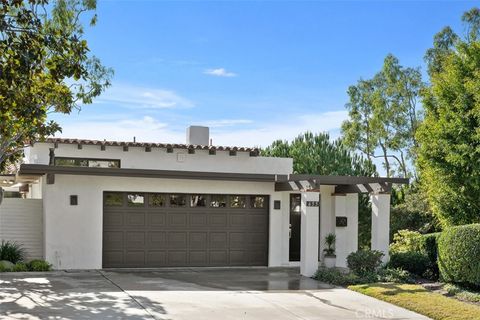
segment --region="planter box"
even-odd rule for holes
[[[336,256],[324,256],[324,264],[326,268],[334,268],[336,264]]]

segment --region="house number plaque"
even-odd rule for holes
[[[306,204],[307,207],[319,207],[319,201],[307,201]]]
[[[337,217],[336,218],[336,226],[339,227],[347,227],[347,217],[341,216]]]

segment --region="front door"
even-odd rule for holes
[[[290,211],[289,234],[289,261],[300,261],[300,243],[301,221],[301,194],[290,194]]]

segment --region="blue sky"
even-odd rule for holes
[[[319,1],[112,1],[98,0],[98,25],[88,30],[86,36],[92,52],[115,71],[113,86],[91,105],[84,106],[81,112],[66,116],[53,116],[63,127],[63,133],[56,136],[76,138],[132,140],[135,135],[138,141],[184,143],[185,129],[189,124],[210,125],[214,145],[266,146],[276,139],[291,139],[305,130],[317,132],[328,131],[334,137],[339,135],[340,124],[347,116],[344,106],[348,99],[346,89],[360,78],[369,78],[381,67],[384,57],[389,53],[396,55],[404,66],[420,66],[424,70],[423,55],[432,44],[433,35],[448,24],[461,33],[460,18],[463,12],[480,3],[452,1],[384,1],[339,1],[335,2]]]

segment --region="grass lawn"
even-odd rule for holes
[[[409,284],[378,283],[373,284],[357,285],[350,286],[347,288],[367,295],[397,305],[424,315],[436,320],[444,319],[453,320],[467,320],[480,319],[480,307],[469,303],[460,301],[452,298],[446,297],[438,293],[431,292],[419,285]]]

